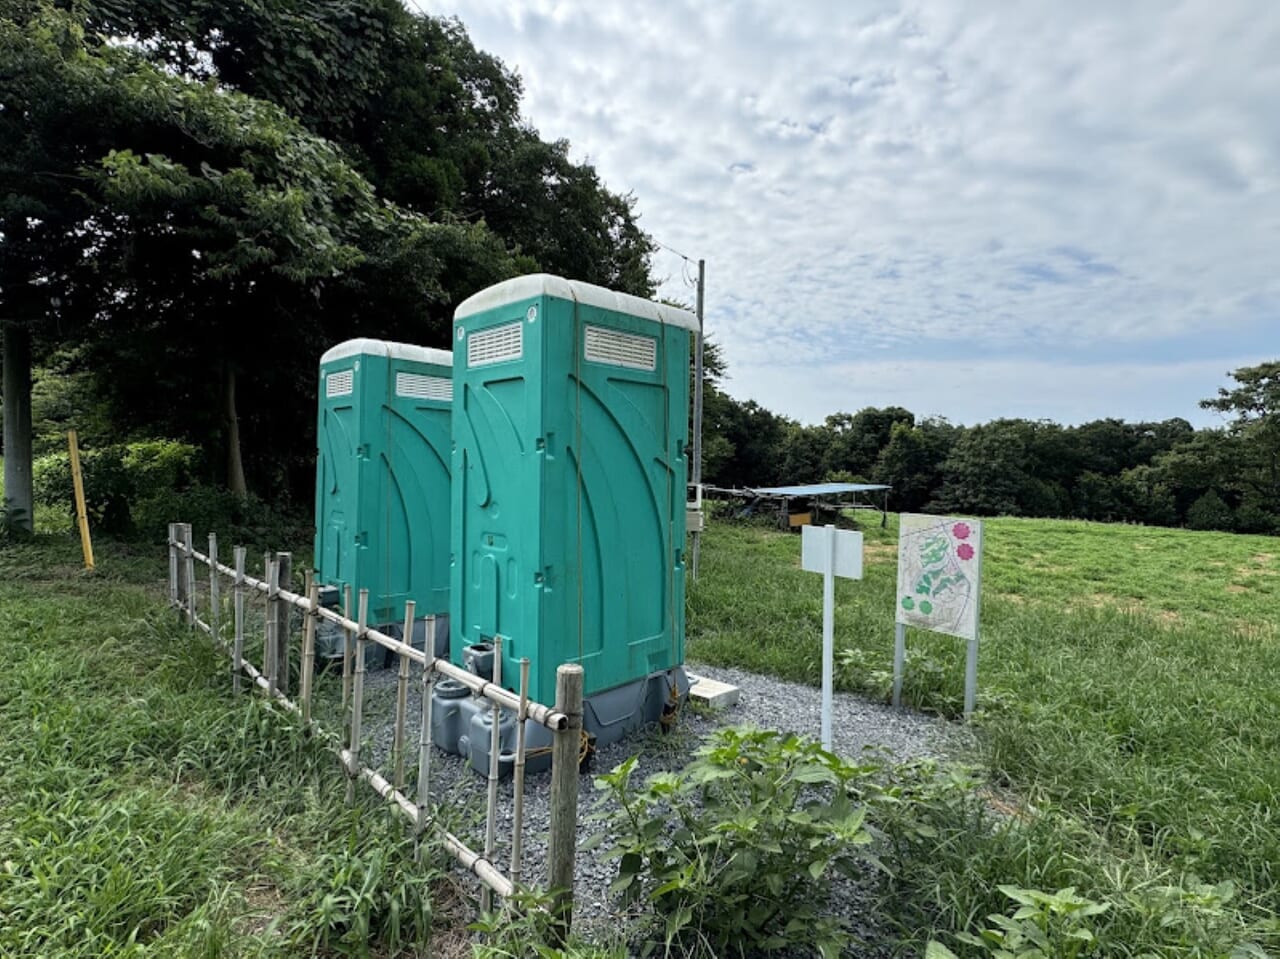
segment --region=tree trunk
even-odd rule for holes
[[[248,493],[243,466],[235,395],[236,373],[229,363],[225,365],[224,388],[224,413],[227,429],[227,487],[233,494],[242,498],[247,497]]]
[[[20,323],[0,321],[3,328],[3,382],[4,504],[10,523],[28,531],[33,531],[31,395],[31,338],[29,329]]]

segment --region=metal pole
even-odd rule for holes
[[[234,632],[232,666],[233,674],[233,691],[238,694],[241,690],[241,679],[245,630],[245,606],[244,583],[246,556],[246,548],[238,546],[234,548],[235,577],[233,598],[234,606]]]
[[[702,434],[703,412],[704,348],[704,323],[705,259],[698,259],[698,282],[696,298],[696,314],[698,322],[698,334],[696,338],[695,355],[692,438],[693,444],[692,483],[700,491],[702,480]],[[699,567],[701,531],[695,529],[692,535],[692,552],[691,577],[696,581]]]
[[[966,670],[964,700],[964,718],[967,720],[971,718],[976,706],[977,667],[978,661],[978,640],[976,636],[967,641]]]
[[[900,708],[904,673],[906,641],[906,625],[901,623],[895,623],[895,638],[893,668],[893,682],[892,705]]]
[[[833,673],[834,644],[834,594],[836,551],[836,528],[828,524],[825,528],[827,539],[827,554],[824,575],[823,610],[823,632],[821,710],[821,741],[823,749],[830,750],[832,746]]]
[[[551,784],[551,802],[548,850],[548,886],[553,897],[552,912],[554,919],[552,934],[553,945],[563,945],[571,928],[577,832],[577,814],[580,756],[583,718],[583,671],[580,664],[563,664],[557,669],[556,709],[567,717],[566,728],[553,733]]]
[[[362,707],[367,639],[367,619],[369,591],[363,588],[359,592],[359,597],[353,689],[352,694],[352,712],[350,732],[349,753],[351,758],[348,773],[347,793],[346,800],[348,806],[354,805],[355,796],[355,784],[360,775],[360,763],[359,756],[362,720]]]

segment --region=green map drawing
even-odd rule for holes
[[[898,580],[896,614],[897,622],[968,639],[976,638],[982,539],[981,521],[914,514],[902,514],[900,518]]]

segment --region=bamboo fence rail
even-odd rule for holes
[[[546,891],[551,892],[558,936],[567,936],[572,913],[574,859],[576,855],[579,755],[582,721],[582,669],[577,666],[561,666],[557,678],[557,705],[548,706],[527,699],[528,660],[522,661],[519,695],[503,688],[498,670],[491,682],[434,655],[436,618],[427,616],[424,650],[372,628],[367,624],[368,590],[358,590],[357,619],[351,620],[352,598],[348,589],[342,614],[322,606],[313,572],[305,571],[303,593],[290,591],[290,553],[266,554],[262,580],[245,573],[245,548],[233,548],[234,567],[217,561],[217,537],[210,533],[208,554],[195,551],[190,524],[170,524],[169,547],[169,598],[183,624],[211,635],[231,656],[234,689],[239,692],[243,675],[272,702],[300,718],[305,729],[331,746],[348,775],[347,803],[354,802],[356,784],[363,782],[408,820],[419,842],[430,830],[460,866],[480,880],[483,906],[489,909],[493,895],[509,900],[526,879],[522,874],[525,719],[546,727],[552,734],[551,802]],[[483,852],[477,852],[439,823],[430,800],[431,692],[440,676],[460,682],[492,707],[493,724]],[[371,643],[398,657],[391,779],[361,760],[361,745],[366,656]],[[322,619],[337,625],[344,634],[342,697],[343,736],[322,728],[312,713],[316,628]],[[516,713],[518,724],[513,790],[512,863],[507,874],[494,862],[498,771],[498,721],[502,709]],[[421,719],[416,790],[411,797],[405,786],[405,730],[411,663],[421,667]],[[262,668],[256,667],[245,658],[251,593],[261,596]],[[301,612],[302,628],[298,703],[289,697],[290,612]],[[208,568],[207,621],[199,615],[200,598],[195,571],[197,562]],[[223,621],[220,577],[230,579],[231,625]],[[405,635],[411,639],[415,608],[410,600],[405,610]]]

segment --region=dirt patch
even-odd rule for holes
[[[864,558],[867,563],[871,563],[887,561],[892,561],[896,563],[898,551],[895,544],[875,543],[864,546]]]
[[[1234,594],[1239,594],[1248,592],[1248,587],[1237,584],[1229,584],[1224,587],[1224,589],[1227,593]]]
[[[1124,614],[1147,617],[1164,627],[1175,627],[1183,622],[1182,614],[1176,611],[1156,609],[1142,601],[1132,598],[1120,598],[1108,594],[1094,593],[1082,596],[1078,602],[1066,607],[1068,610],[1085,608],[1090,609],[1112,608]]]
[[[261,935],[270,927],[271,923],[285,912],[285,899],[279,889],[272,883],[253,883],[244,890],[244,901],[247,913],[236,923],[237,931],[247,936]]]
[[[1235,575],[1246,578],[1258,576],[1265,577],[1272,577],[1280,575],[1280,570],[1275,569],[1265,568],[1267,557],[1265,553],[1260,556],[1255,556],[1251,558],[1252,562],[1258,563],[1258,566],[1243,566],[1235,568]]]
[[[1012,593],[997,593],[996,595],[1002,600],[1013,603],[1016,605],[1024,605],[1029,602],[1026,596],[1022,594]]]
[[[1266,553],[1259,553],[1250,557],[1252,563],[1256,563],[1261,565],[1265,565],[1271,562],[1275,558],[1274,554]]]

